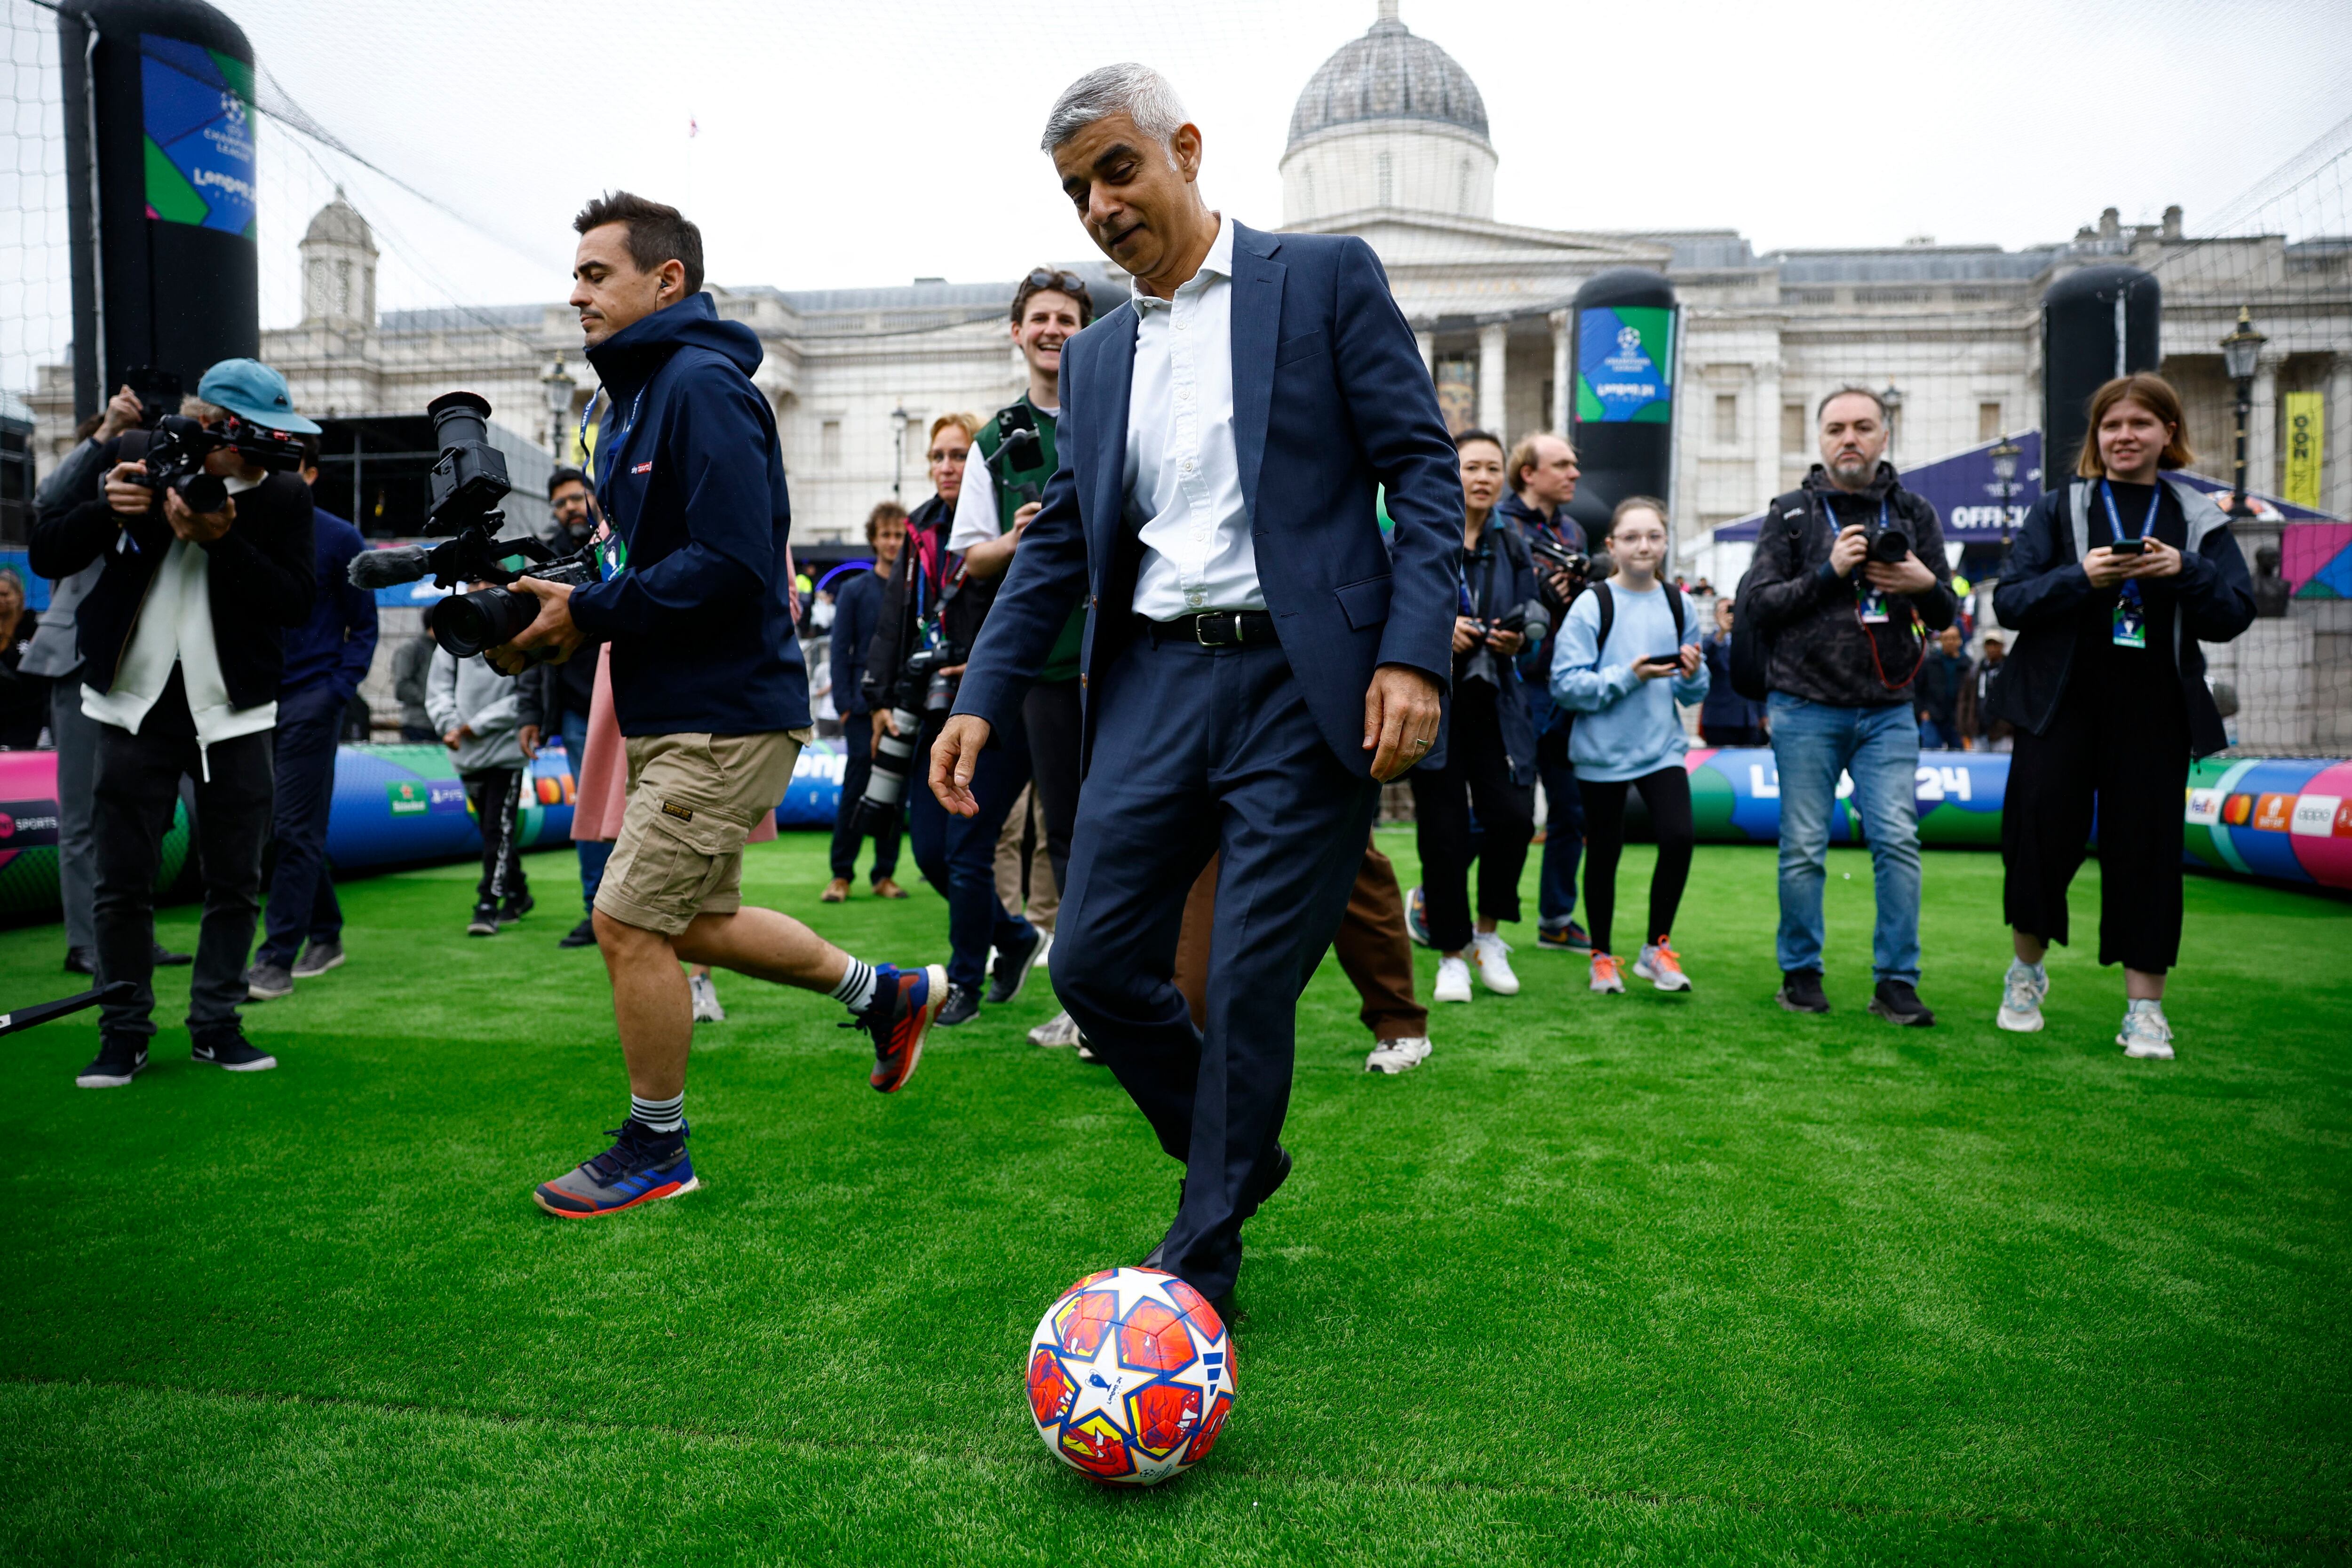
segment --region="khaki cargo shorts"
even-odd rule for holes
[[[627,771],[626,804],[621,830],[594,901],[597,910],[633,926],[674,937],[701,913],[728,914],[740,910],[741,858],[746,836],[784,796],[801,748],[814,736],[810,728],[742,735],[719,735],[693,732],[625,738]]]

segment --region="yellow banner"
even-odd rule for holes
[[[2324,452],[2325,395],[2318,392],[2294,392],[2284,395],[2285,461],[2282,498],[2295,505],[2315,510],[2320,509]]]

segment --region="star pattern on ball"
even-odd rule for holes
[[[1124,1268],[1091,1274],[1067,1289],[1048,1310],[1033,1338],[1025,1373],[1032,1415],[1041,1437],[1060,1460],[1103,1483],[1151,1485],[1188,1468],[1215,1447],[1232,1405],[1236,1383],[1231,1339],[1213,1311],[1188,1285],[1159,1271]]]

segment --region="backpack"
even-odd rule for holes
[[[1746,604],[1755,567],[1753,563],[1736,588],[1734,598],[1736,612],[1728,656],[1731,686],[1738,695],[1752,700],[1766,700],[1769,690],[1769,664],[1773,639],[1763,632],[1755,616],[1736,608]],[[1793,515],[1783,513],[1791,551],[1795,550],[1811,517],[1810,503]]]
[[[1606,581],[1591,584],[1587,591],[1596,597],[1598,619],[1595,668],[1599,668],[1599,660],[1612,629],[1614,617],[1613,596]],[[1685,626],[1683,591],[1665,583],[1670,610],[1678,646],[1683,642]]]

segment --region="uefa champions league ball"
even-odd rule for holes
[[[1159,1270],[1124,1267],[1090,1275],[1073,1285],[1047,1310],[1032,1338],[1025,1376],[1030,1410],[1041,1440],[1061,1461],[1102,1484],[1150,1486],[1181,1473],[1209,1457],[1223,1433],[1237,1389],[1234,1349],[1228,1330],[1204,1298],[1185,1282]]]

